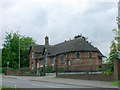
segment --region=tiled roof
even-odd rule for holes
[[[42,52],[44,49],[44,45],[32,45],[31,47],[33,48],[33,52]]]
[[[47,45],[33,45],[32,48],[33,46],[33,51],[36,52],[43,52],[44,48],[46,48],[48,53],[50,53],[49,57],[50,56],[53,56],[58,55],[62,53],[72,52],[77,51],[87,51],[98,52],[99,57],[102,57],[103,55],[99,50],[88,42],[86,41],[82,38],[77,38],[75,39],[63,42],[59,44],[53,45],[54,46],[49,45],[45,46]],[[39,56],[39,58],[42,58],[44,56]]]

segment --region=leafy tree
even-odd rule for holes
[[[114,40],[112,41],[111,42],[110,51],[109,56],[107,60],[108,64],[110,64],[110,67],[109,72],[113,72],[114,70],[114,63],[113,65],[114,60],[118,58],[118,45],[120,45],[116,42],[118,42],[118,38],[117,34],[118,36],[118,31],[115,29],[113,29],[113,31],[115,34]]]
[[[87,38],[89,37],[86,37],[81,34],[76,36],[73,38],[77,38],[81,37],[85,40],[89,39]]]
[[[117,58],[118,58],[118,45],[120,45],[116,42],[118,42],[118,38],[117,33],[118,33],[116,29],[113,29],[113,31],[115,34],[114,40],[112,41],[111,42],[110,50],[109,57],[107,60],[109,63],[113,63],[113,60]]]
[[[19,35],[18,32],[14,33],[10,32],[11,33],[7,32],[6,31],[6,35],[5,40],[3,45],[2,54],[2,67],[7,67],[7,61],[8,61],[10,62],[9,67],[11,68],[15,68],[16,70],[19,66],[19,40],[20,42],[20,61],[21,61],[20,63],[21,67],[28,67],[29,65],[29,53],[28,55],[30,45],[35,44],[35,41],[30,37]]]
[[[88,37],[86,37],[81,34],[73,37],[76,38],[74,39],[82,37],[83,39],[91,44],[93,43],[88,41]]]
[[[2,56],[1,55],[2,55],[0,51],[0,67],[2,66]]]

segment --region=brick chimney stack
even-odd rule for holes
[[[49,37],[46,36],[45,39],[45,45],[49,45]]]

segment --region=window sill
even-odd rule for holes
[[[43,67],[43,65],[39,66],[42,67]]]

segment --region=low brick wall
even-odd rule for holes
[[[113,81],[114,79],[114,75],[112,74],[109,75],[105,74],[59,74],[56,76],[60,78],[64,78],[77,79],[90,80],[94,80],[107,81]]]
[[[18,76],[36,76],[36,74],[21,74]]]
[[[8,75],[19,76],[20,70],[18,69],[7,69],[5,74]]]
[[[71,66],[67,67],[69,66],[60,66],[56,68],[59,70],[70,71],[74,72],[83,71],[98,71],[98,69],[99,65],[80,65],[76,66],[72,65]]]
[[[20,76],[36,76],[36,74],[35,72],[34,74],[35,70],[25,69],[19,69],[21,70],[17,69],[7,69],[5,74],[7,75]],[[24,73],[25,72],[30,72],[28,73]],[[21,73],[22,71],[23,73]]]

